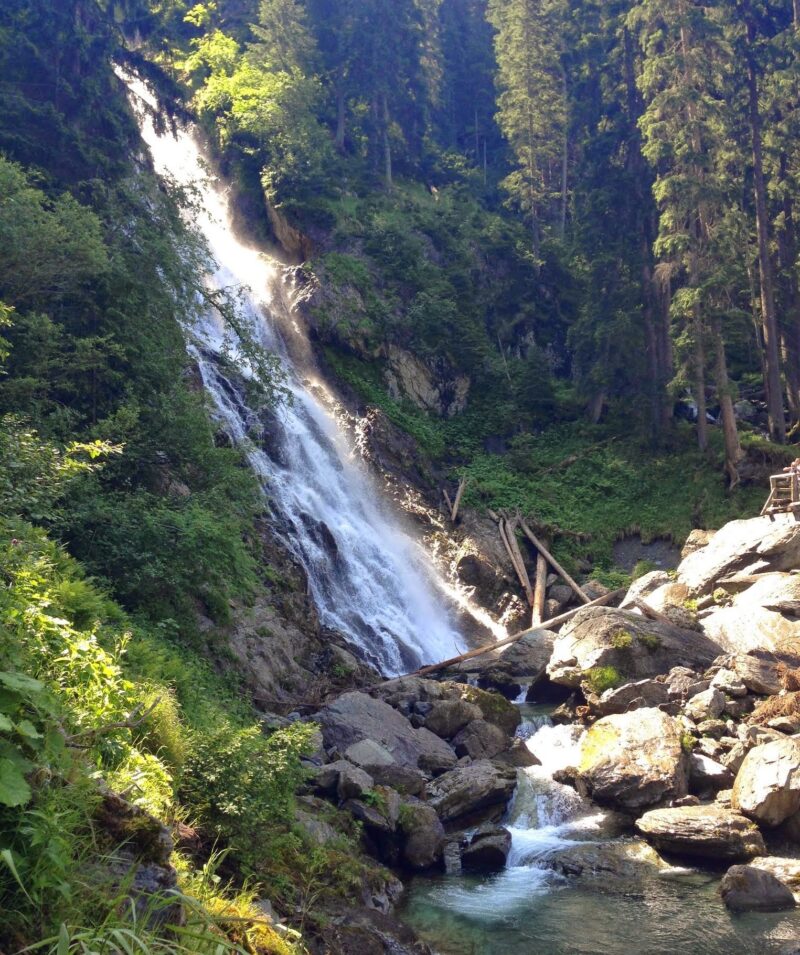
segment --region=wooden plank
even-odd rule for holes
[[[539,629],[549,629],[567,622],[579,612],[586,608],[582,606],[566,612],[535,627],[528,628],[519,633],[501,640],[475,649],[435,664],[424,666],[406,676],[424,676],[441,670],[513,643],[530,633]],[[607,604],[613,600],[622,596],[626,593],[626,588],[621,588],[590,602],[585,606],[598,607]],[[385,682],[390,683],[403,678],[399,677]]]
[[[524,519],[521,522],[522,529],[540,553],[544,555],[547,560],[578,596],[584,604],[590,604],[591,600],[577,583],[567,572],[533,533]]]

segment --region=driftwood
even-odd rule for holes
[[[512,565],[525,592],[529,606],[533,606],[533,593],[528,575],[515,535],[515,525],[506,519],[501,519],[498,525],[500,536]]]
[[[405,676],[422,676],[439,671],[505,646],[516,642],[528,634],[539,629],[549,629],[567,622],[585,607],[578,607],[549,620],[543,622],[539,625],[524,630],[519,633],[496,642],[469,651],[441,662],[423,667]],[[586,607],[597,607],[602,606],[625,594],[626,590],[622,588],[605,595],[589,603]],[[401,678],[395,678],[385,682],[389,683]]]
[[[462,497],[465,489],[468,483],[468,479],[464,477],[460,480],[454,501],[451,499],[446,488],[443,488],[443,494],[448,510],[451,523],[455,524],[457,517]]]
[[[546,559],[542,553],[538,551],[534,595],[532,621],[532,626],[540,625],[543,618],[546,590],[547,569],[548,567]]]
[[[577,583],[544,546],[532,531],[526,521],[522,520],[521,525],[524,532],[540,554],[542,554],[559,574],[574,591],[584,604],[589,604],[591,600]]]

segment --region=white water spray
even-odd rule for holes
[[[343,633],[364,658],[389,675],[406,672],[425,662],[434,662],[463,651],[463,642],[450,610],[437,592],[432,568],[423,550],[381,505],[379,493],[360,466],[328,411],[300,377],[290,358],[283,335],[300,332],[281,263],[257,249],[246,246],[234,235],[225,189],[209,176],[200,146],[191,131],[179,130],[176,136],[156,131],[147,111],[138,109],[142,134],[151,151],[156,172],[196,191],[200,210],[194,224],[203,233],[217,268],[210,282],[215,289],[243,289],[242,306],[256,340],[281,358],[292,398],[265,422],[249,407],[242,383],[225,376],[221,356],[233,357],[243,377],[249,374],[246,359],[236,353],[236,339],[212,311],[187,330],[190,346],[218,419],[234,442],[245,449],[251,466],[261,481],[281,537],[304,568],[322,624]],[[133,97],[155,105],[142,83],[124,76]],[[252,433],[267,428],[267,441],[253,442]]]

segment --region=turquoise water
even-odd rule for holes
[[[800,937],[800,909],[787,913],[731,915],[723,904],[717,890],[722,872],[676,867],[659,871],[654,865],[628,866],[627,879],[607,874],[601,877],[566,877],[553,870],[552,863],[560,854],[588,842],[630,851],[637,844],[620,840],[619,817],[607,814],[551,778],[552,771],[575,762],[581,728],[550,725],[543,708],[527,706],[523,711],[522,734],[543,765],[523,772],[505,821],[512,834],[512,846],[505,871],[489,876],[440,875],[415,877],[409,884],[402,915],[440,955],[638,955],[770,955]]]
[[[508,955],[512,953],[534,953],[538,955],[703,955],[769,955],[800,936],[800,913],[730,915],[717,894],[718,877],[701,873],[674,878],[650,877],[638,885],[621,887],[578,884],[542,870],[528,867],[509,869],[491,878],[444,876],[432,878],[417,877],[410,886],[403,916],[440,955]]]

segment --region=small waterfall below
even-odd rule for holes
[[[242,313],[256,341],[281,359],[290,398],[265,419],[249,405],[244,383],[252,371],[235,335],[213,310],[187,329],[188,347],[196,362],[216,416],[231,440],[243,448],[263,486],[277,531],[306,571],[311,593],[322,624],[343,633],[360,656],[390,676],[457,654],[464,648],[453,605],[421,546],[402,530],[398,519],[384,507],[380,494],[357,460],[308,378],[314,375],[313,367],[297,368],[290,355],[287,339],[302,338],[283,267],[276,259],[242,243],[232,229],[228,200],[223,184],[210,178],[200,145],[191,130],[178,130],[177,135],[156,131],[147,110],[138,109],[142,135],[151,151],[156,172],[181,186],[193,189],[198,199],[195,226],[202,231],[216,266],[211,288],[237,291]],[[143,84],[125,75],[135,109],[137,98],[155,106]]]

